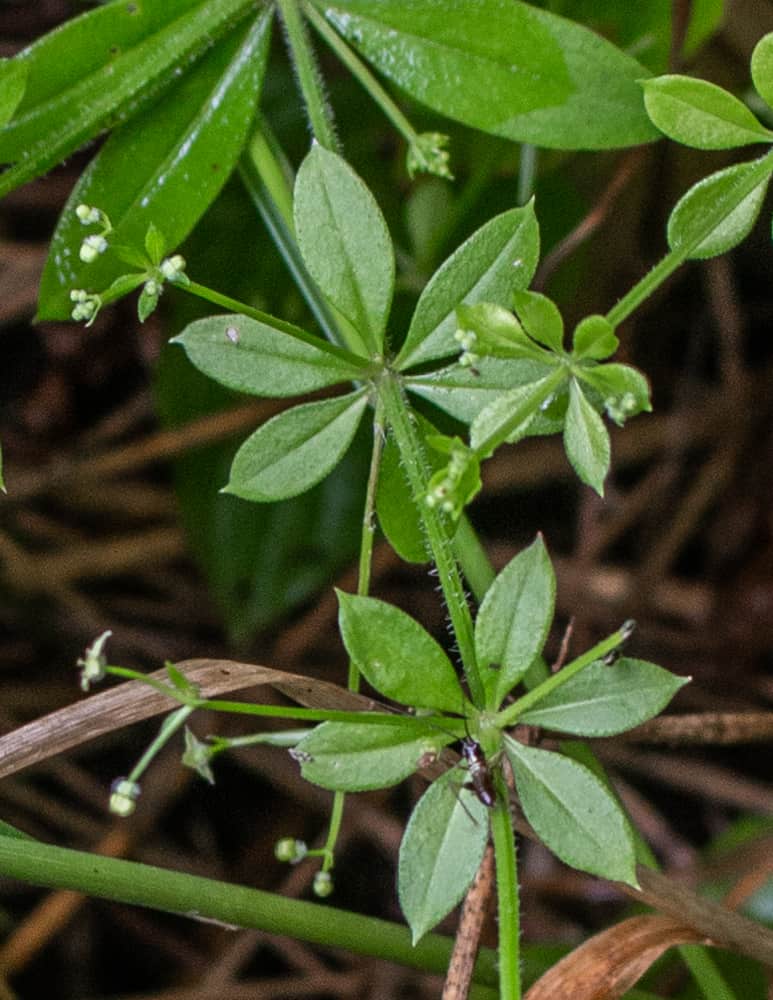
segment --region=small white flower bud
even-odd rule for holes
[[[75,208],[76,216],[83,225],[88,225],[100,222],[100,211],[95,207],[81,203]]]
[[[274,851],[275,856],[278,860],[286,863],[297,864],[307,855],[308,851],[307,844],[302,840],[290,838],[283,838],[276,843]]]
[[[141,792],[140,784],[123,777],[117,779],[112,783],[109,804],[110,813],[124,818],[129,816],[136,810],[136,804]]]
[[[148,296],[156,296],[160,295],[162,289],[160,284],[154,279],[152,278],[145,282],[144,291]]]
[[[329,872],[319,871],[315,876],[313,884],[313,888],[314,894],[320,898],[325,898],[331,895],[334,890],[333,880]]]
[[[108,243],[104,236],[93,234],[86,237],[82,242],[79,253],[80,259],[85,263],[91,263],[101,254],[107,249]]]

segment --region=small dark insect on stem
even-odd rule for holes
[[[480,743],[468,735],[461,740],[461,753],[468,765],[469,781],[465,783],[465,787],[471,789],[482,804],[488,808],[493,808],[496,801],[496,796],[489,766]]]

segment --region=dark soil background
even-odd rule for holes
[[[336,631],[331,583],[352,589],[356,570],[346,551],[325,587],[262,613],[263,627],[239,629],[208,581],[199,536],[209,528],[178,507],[181,463],[196,461],[213,496],[224,478],[207,470],[205,446],[234,447],[260,420],[264,405],[234,398],[224,412],[160,423],[154,376],[166,340],[183,319],[172,302],[140,328],[131,301],[105,311],[91,329],[68,323],[33,324],[37,283],[57,214],[90,154],[87,150],[47,177],[14,192],[0,207],[0,429],[8,494],[0,502],[0,732],[4,732],[80,699],[75,661],[98,632],[113,629],[111,661],[145,670],[192,656],[238,658],[344,683],[346,666]],[[630,653],[694,678],[668,711],[738,713],[773,711],[773,428],[773,266],[768,205],[753,236],[726,258],[686,266],[624,326],[622,354],[645,371],[653,385],[654,412],[613,433],[613,470],[604,502],[577,484],[557,440],[533,441],[502,451],[484,468],[485,490],[470,512],[498,567],[542,530],[558,567],[558,616],[547,652],[556,656],[565,627],[573,620],[572,651],[580,652],[631,616],[639,622]],[[302,781],[286,751],[259,748],[219,758],[213,788],[182,767],[176,743],[152,766],[136,816],[119,823],[105,811],[108,784],[131,767],[157,729],[158,721],[116,732],[0,781],[0,818],[44,840],[310,898],[313,864],[290,869],[273,860],[273,843],[282,836],[324,839],[331,796]],[[380,963],[257,933],[235,931],[0,879],[0,998],[189,1000],[285,997],[430,997],[439,995],[439,980]],[[773,872],[773,829],[760,821],[772,812],[770,745],[727,718],[706,746],[606,740],[597,747],[630,811],[673,877],[736,891],[735,905],[763,894]],[[690,182],[730,162],[725,155],[684,152],[664,143],[647,149],[600,155],[551,156],[536,202],[550,213],[558,179],[570,178],[582,209],[570,223],[554,218],[539,281],[562,302],[568,323],[589,311],[604,311],[664,253],[667,213]],[[419,779],[405,787],[350,798],[335,873],[334,905],[398,920],[394,867],[403,823],[423,785]],[[613,887],[565,868],[538,845],[521,847],[525,942],[574,945],[622,914],[627,904]],[[773,3],[732,3],[724,28],[689,70],[743,93],[752,44],[773,25]],[[382,541],[376,550],[373,589],[444,635],[443,611],[426,567],[405,567]],[[60,0],[0,6],[0,54],[8,56],[83,7]],[[401,172],[401,154],[381,122],[350,140],[355,156],[377,151],[387,182]],[[705,850],[741,820],[760,835],[707,867]],[[249,732],[243,720],[209,717],[194,722],[198,734]],[[662,995],[681,995],[684,974],[674,966],[656,984]],[[292,592],[287,554],[270,551],[264,580],[282,559],[281,585]],[[496,182],[514,191],[513,173],[504,157]],[[315,559],[314,547],[292,555],[302,570]],[[256,529],[270,513],[251,507]],[[274,254],[263,234],[259,254]]]

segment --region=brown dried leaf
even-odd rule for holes
[[[628,919],[594,936],[562,959],[535,983],[526,995],[525,1000],[555,1000],[559,997],[570,997],[574,1000],[616,1000],[628,991],[665,950],[677,945],[702,941],[701,936],[693,929],[669,917],[658,915],[644,915]]]
[[[109,732],[179,707],[179,703],[139,681],[130,681],[49,714],[0,737],[0,778]],[[369,711],[379,706],[372,700],[327,682],[266,667],[226,660],[194,659],[176,664],[176,668],[208,698],[260,685],[270,685],[304,707],[360,711]],[[160,670],[148,676],[168,685],[167,671]]]

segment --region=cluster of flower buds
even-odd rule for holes
[[[443,134],[434,132],[428,132],[417,135],[409,147],[407,154],[407,165],[408,173],[412,177],[417,173],[424,172],[452,180],[453,175],[450,169],[450,157],[448,149],[449,137]]]
[[[291,838],[281,838],[275,845],[274,851],[276,859],[285,863],[296,864],[303,860],[308,854],[308,845],[302,840]]]
[[[87,292],[85,289],[72,289],[70,292],[70,299],[74,304],[71,314],[72,319],[79,322],[85,321],[87,326],[90,326],[94,321],[102,305],[102,300],[100,296],[96,294]]]
[[[104,253],[108,246],[107,236],[112,232],[112,225],[107,215],[98,208],[84,204],[79,204],[74,212],[82,225],[101,225],[101,232],[92,234],[83,239],[79,252],[79,257],[85,263],[92,263],[100,254]]]
[[[133,814],[136,808],[136,804],[141,792],[141,788],[138,782],[125,777],[121,777],[112,782],[109,803],[109,809],[112,814],[125,818]]]
[[[472,368],[480,361],[480,355],[473,351],[477,343],[477,335],[472,331],[459,329],[454,333],[454,338],[460,345],[462,352],[459,358],[459,363],[463,366]]]

